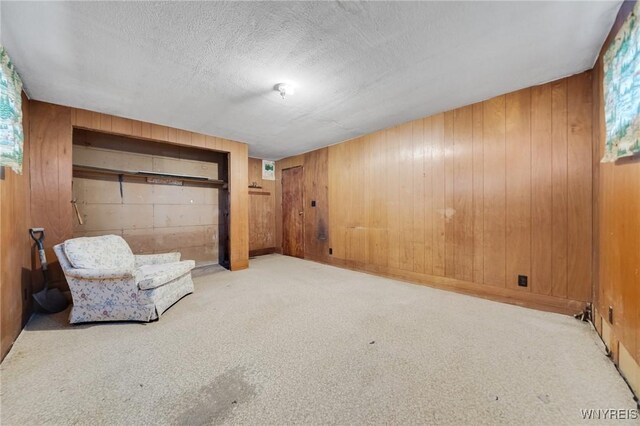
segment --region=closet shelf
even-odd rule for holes
[[[194,176],[155,172],[149,171],[140,171],[120,170],[78,165],[73,165],[73,169],[74,175],[77,171],[83,175],[104,175],[129,176],[145,178],[176,179],[185,182],[191,182],[207,184],[218,186],[227,187],[227,182],[202,176]]]

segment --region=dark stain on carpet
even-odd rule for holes
[[[187,425],[199,425],[218,424],[222,423],[231,416],[233,410],[254,398],[256,394],[255,386],[247,381],[245,377],[245,368],[236,367],[226,371],[212,380],[209,384],[203,386],[191,395],[184,395],[183,400],[176,406],[182,411],[175,420],[176,424]]]

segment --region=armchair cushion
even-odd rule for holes
[[[125,240],[119,236],[115,235],[107,235],[95,237],[84,237],[68,240],[63,244],[65,254],[73,268],[86,269],[116,269],[133,270],[135,263],[135,258],[131,250]]]
[[[177,252],[171,252],[169,253],[155,254],[139,255],[135,255],[135,266],[138,267],[145,265],[152,265],[168,263],[179,262],[181,257],[181,253]]]
[[[138,288],[141,290],[146,290],[159,287],[177,278],[190,272],[195,266],[195,262],[191,260],[161,264],[157,264],[143,265],[137,268],[136,272],[138,283]]]

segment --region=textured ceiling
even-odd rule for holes
[[[65,2],[42,3],[1,1],[1,39],[23,77],[28,94],[34,99],[74,106],[247,142],[252,156],[276,159],[332,144],[396,124],[586,70],[592,66],[621,2],[351,2],[239,2],[235,3]],[[289,81],[298,85],[297,94],[284,100],[272,88],[277,83]]]

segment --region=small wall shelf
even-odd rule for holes
[[[271,195],[271,193],[266,191],[251,191],[250,189],[249,194],[250,195],[262,195],[267,196]]]

